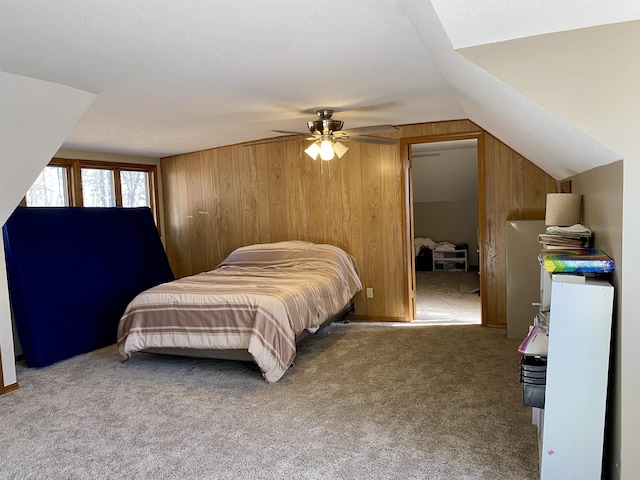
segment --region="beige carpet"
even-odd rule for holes
[[[21,389],[0,397],[0,478],[5,479],[422,479],[537,479],[537,458],[534,427],[530,423],[530,409],[523,406],[518,374],[517,342],[507,339],[504,331],[473,326],[423,326],[355,323],[334,325],[301,345],[295,366],[277,384],[265,385],[255,365],[248,363],[137,354],[132,361],[121,365],[112,346],[41,369],[17,368]]]
[[[415,320],[420,323],[437,324],[481,324],[481,305],[479,293],[479,281],[478,272],[416,271],[416,286],[417,308]]]

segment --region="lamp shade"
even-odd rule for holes
[[[554,193],[547,194],[546,201],[545,225],[550,226],[569,226],[581,223],[582,203],[582,195],[569,193]]]
[[[329,139],[319,140],[312,143],[308,148],[304,150],[306,154],[316,161],[319,155],[321,159],[327,161],[331,160],[336,157],[341,158],[348,151],[348,147],[339,142],[335,142]]]
[[[336,155],[340,158],[348,151],[348,147],[339,142],[335,142],[333,145],[333,148]]]
[[[315,160],[320,152],[320,146],[315,142],[314,141],[306,150],[305,148],[305,153]]]

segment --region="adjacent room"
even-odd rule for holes
[[[416,305],[415,322],[481,324],[481,317],[479,265],[478,178],[478,163],[477,140],[472,140],[411,144],[413,240],[415,253]]]
[[[639,442],[640,354],[634,343],[640,335],[634,300],[639,284],[640,180],[640,64],[640,3],[629,0],[487,2],[483,0],[401,0],[390,2],[223,1],[61,2],[0,0],[0,246],[0,478],[325,478],[536,479],[579,478],[634,479],[640,474]],[[548,234],[585,244],[569,253],[551,252]],[[552,215],[551,201],[572,201],[571,215]],[[591,339],[587,367],[573,364]]]

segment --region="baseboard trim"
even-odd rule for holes
[[[348,321],[365,322],[402,322],[404,323],[409,322],[403,317],[379,316],[360,315],[353,314],[348,314]]]
[[[17,382],[6,386],[0,386],[0,395],[14,391],[18,389],[19,387],[18,383]]]

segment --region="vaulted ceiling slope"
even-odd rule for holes
[[[441,48],[444,60],[458,76],[447,77],[451,84],[458,86],[459,98],[469,117],[527,157],[556,178],[561,179],[619,159],[622,153],[640,150],[640,139],[636,133],[640,127],[640,118],[635,112],[640,111],[640,63],[637,59],[637,46],[640,42],[640,4],[636,0],[541,1],[488,2],[484,0],[433,0],[432,4],[451,44],[466,57],[461,59]],[[428,10],[430,5],[404,1],[407,9],[414,8],[413,18],[431,18],[431,11],[421,13],[418,9]],[[416,27],[426,37],[434,38],[437,27],[425,32],[424,23]],[[619,151],[613,152],[602,145],[615,145]],[[464,68],[467,59],[477,64]]]
[[[510,2],[488,2],[480,0],[386,0],[373,3],[369,0],[340,1],[276,0],[267,3],[232,0],[177,2],[170,0],[65,1],[25,0],[0,0],[0,71],[55,83],[98,94],[95,100],[63,144],[63,148],[159,157],[275,136],[272,129],[301,131],[317,107],[335,107],[348,128],[384,123],[396,124],[470,118],[558,179],[619,159],[618,155],[534,101],[453,50],[481,44],[638,18],[638,8],[630,1],[523,1],[514,12]]]
[[[0,172],[0,225],[3,225],[25,194],[27,190],[59,147],[62,141],[72,130],[78,120],[91,104],[96,95],[62,85],[10,74],[0,71]],[[0,275],[0,293],[2,285],[5,275]],[[2,315],[2,298],[0,298],[0,324]],[[4,256],[0,255],[0,263],[4,262]],[[4,268],[0,264],[0,272]],[[0,251],[2,242],[0,238]]]

